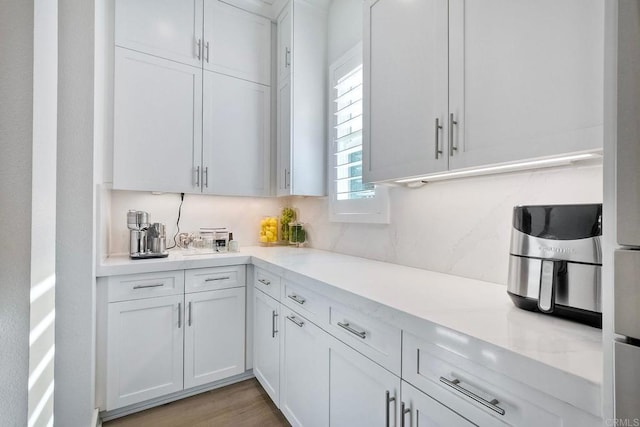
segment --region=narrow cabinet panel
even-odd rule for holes
[[[277,62],[278,82],[283,81],[289,76],[291,71],[292,40],[293,25],[292,20],[292,15],[293,1],[290,1],[284,8],[278,19],[277,28],[277,36],[278,40],[277,47]]]
[[[254,296],[254,349],[253,364],[254,374],[260,383],[276,406],[279,406],[280,390],[280,331],[281,327],[280,312],[280,303],[268,296],[258,289],[255,289]]]
[[[218,0],[204,0],[204,59],[203,63],[205,69],[259,83],[267,86],[271,84],[271,21],[266,18],[247,12]]]
[[[400,379],[356,351],[331,336],[329,340],[330,350],[330,426],[368,426],[372,427],[399,426],[400,392]]]
[[[447,0],[406,1],[402,0],[369,1],[365,8],[364,77],[364,115],[363,176],[365,181],[370,182],[399,178],[446,170],[448,166],[447,129],[446,125],[448,98]]]
[[[113,188],[118,189],[176,192],[200,192],[201,179],[200,172],[202,141],[202,69],[117,47],[115,55],[114,132],[114,165]]]
[[[291,107],[291,80],[288,76],[278,88],[277,101],[277,181],[277,196],[285,196],[290,194],[291,190],[291,115],[292,112]]]
[[[107,340],[107,410],[111,410],[175,392],[183,389],[183,335],[184,325],[182,321],[183,295],[176,295],[113,303],[108,305]]]
[[[185,307],[184,314],[185,334],[184,387],[188,388],[212,382],[244,372],[245,330],[245,287],[194,293],[185,295]]]
[[[603,18],[604,2],[597,0],[491,0],[480,2],[460,0],[449,0],[450,67],[450,111],[456,123],[453,127],[453,146],[457,148],[449,162],[452,169],[602,148],[603,102]]]
[[[124,47],[190,65],[201,66],[201,59],[203,18],[202,11],[203,7],[202,0],[115,0],[115,45]]]
[[[280,409],[294,427],[323,427],[329,425],[329,354],[328,337],[325,332],[302,316],[293,311],[283,307],[281,372],[281,380]]]

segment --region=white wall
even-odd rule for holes
[[[94,193],[94,66],[95,2],[83,0],[59,0],[58,135],[57,189],[56,308],[55,408],[56,426],[89,426],[93,417],[95,386],[95,263],[94,236],[95,230]]]
[[[185,194],[180,223],[181,232],[196,232],[200,227],[213,226],[227,226],[241,246],[254,245],[258,243],[259,223],[262,216],[269,215],[279,215],[284,199],[272,198],[224,197]],[[180,198],[180,194],[170,194],[154,195],[149,192],[119,191],[112,190],[111,195],[109,254],[123,254],[129,252],[129,232],[126,225],[126,214],[129,209],[142,210],[149,212],[151,222],[160,222],[166,224],[167,246],[171,246],[176,229],[176,222]]]
[[[29,301],[31,246],[31,197],[33,94],[33,56],[24,53],[33,51],[34,7],[32,2],[21,0],[3,0],[0,4],[0,167],[0,237],[5,244],[0,245],[0,346],[2,354],[0,362],[0,419],[12,425],[21,426],[27,425],[28,403]]]

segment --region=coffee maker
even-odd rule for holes
[[[148,213],[143,211],[129,210],[127,214],[127,225],[130,231],[130,259],[162,258],[167,257],[165,228],[164,224],[158,223],[150,224]]]

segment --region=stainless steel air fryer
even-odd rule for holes
[[[567,318],[596,327],[602,327],[601,288],[602,248],[601,244],[602,226],[602,204],[582,204],[575,205],[515,206],[513,212],[513,216],[508,283],[508,293],[516,306],[528,310],[541,312]]]

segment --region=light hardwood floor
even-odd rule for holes
[[[207,392],[195,396],[104,423],[103,427],[223,427],[227,426],[248,427],[252,426],[269,427],[289,426],[289,424],[255,379],[250,379],[233,385]]]

